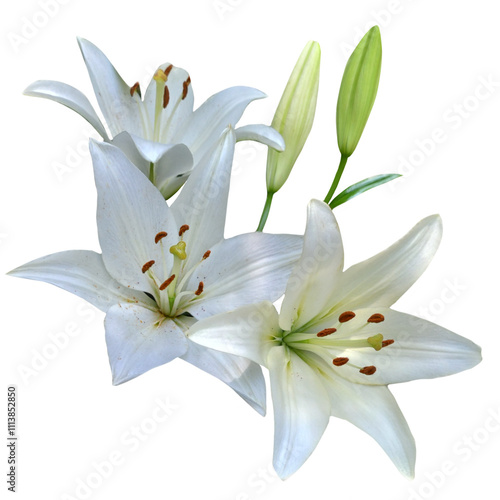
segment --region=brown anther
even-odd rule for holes
[[[141,97],[141,93],[140,86],[139,82],[136,82],[130,89],[130,96],[133,97],[134,93],[137,92],[139,96],[140,97]]]
[[[338,358],[334,358],[333,361],[332,361],[335,366],[342,366],[349,362],[349,358],[345,357],[336,357]]]
[[[336,328],[327,328],[317,333],[317,337],[324,337],[336,332],[337,331]]]
[[[162,291],[166,289],[172,282],[175,278],[176,277],[174,273],[173,275],[168,278],[165,282],[160,285],[159,289]]]
[[[173,68],[173,65],[171,64],[165,69],[164,73],[167,78],[168,78],[169,74]]]
[[[354,318],[355,317],[355,313],[351,311],[345,311],[347,312],[343,312],[339,317],[339,321],[340,323],[344,323]]]
[[[161,232],[159,232],[155,237],[155,242],[156,244],[162,239],[167,236],[167,233],[163,231]]]
[[[359,370],[360,372],[361,373],[367,375],[373,375],[376,371],[376,367],[372,365],[370,366],[366,366]]]
[[[379,313],[374,313],[376,314],[371,315],[367,322],[372,323],[378,323],[383,322],[385,318],[384,317],[383,315]]]
[[[206,260],[211,254],[211,251],[209,250],[207,250],[204,254],[202,258],[202,260]]]
[[[196,297],[197,296],[201,295],[202,292],[203,294],[204,284],[203,282],[199,282],[199,285],[197,291],[195,293]]]
[[[169,90],[167,85],[166,84],[164,88],[163,103],[163,108],[164,110],[167,106],[169,102]]]
[[[186,97],[188,92],[188,88],[191,81],[190,77],[188,75],[188,77],[183,83],[183,88],[182,99],[183,101]]]
[[[152,266],[156,262],[153,260],[151,260],[147,262],[142,266],[142,273],[146,273]]]
[[[393,339],[390,339],[382,341],[382,348],[385,347],[386,347],[394,343],[394,340]]]
[[[179,237],[181,237],[186,231],[190,229],[189,226],[190,225],[185,224],[181,226],[179,230]]]

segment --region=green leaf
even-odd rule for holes
[[[331,209],[332,209],[346,202],[364,192],[401,176],[400,174],[382,174],[380,175],[374,176],[363,180],[352,185],[346,189],[333,199],[329,205]]]

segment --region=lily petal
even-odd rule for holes
[[[229,88],[215,94],[202,104],[194,113],[183,129],[179,130],[176,135],[172,138],[171,142],[186,144],[193,153],[195,164],[204,156],[227,126],[234,126],[238,122],[247,106],[254,100],[264,98],[265,94],[253,88],[239,86]]]
[[[93,161],[98,197],[97,220],[99,240],[103,255],[104,263],[110,274],[121,283],[134,289],[156,293],[157,289],[152,287],[150,278],[142,272],[142,265],[152,260],[160,264],[154,268],[160,283],[169,277],[163,274],[165,269],[171,269],[173,258],[171,254],[162,249],[177,241],[177,228],[165,201],[160,193],[139,170],[133,165],[119,148],[105,143],[101,144],[91,141],[90,148]],[[170,235],[159,243],[155,245],[155,236],[163,230]]]
[[[183,332],[173,321],[164,317],[161,313],[152,311],[138,305],[117,305],[110,308],[105,319],[106,341],[113,379],[113,384],[118,385],[134,378],[158,366],[165,364],[174,359],[185,354],[187,347],[187,341]]]
[[[215,314],[226,312],[248,304],[265,300],[273,302],[283,294],[292,269],[298,258],[302,249],[302,237],[293,235],[276,235],[257,232],[235,236],[212,247],[210,257],[203,261],[190,278],[186,288],[196,290],[200,281],[204,283],[204,291],[197,300],[191,303],[188,310],[191,314],[199,319]]]
[[[329,307],[333,291],[338,287],[342,274],[344,253],[340,232],[335,218],[330,208],[324,202],[313,200],[309,203],[307,223],[304,238],[304,246],[301,257],[294,268],[287,286],[280,314],[280,326],[284,330],[296,330]]]
[[[150,176],[151,163],[154,163],[154,184],[166,198],[165,193],[169,193],[173,189],[170,185],[170,180],[179,176],[183,176],[185,180],[193,165],[193,157],[187,146],[180,144],[164,144],[147,140],[130,134],[125,131],[117,135],[110,143],[120,148],[135,165],[149,178]]]
[[[260,414],[264,416],[266,412],[266,394],[265,381],[261,369],[259,365],[247,359],[207,348],[190,341],[188,341],[188,350],[181,358],[204,371],[214,376],[229,386],[245,401]]]
[[[101,50],[90,42],[82,38],[77,38],[90,77],[98,103],[113,137],[124,130],[137,135],[143,135],[143,127],[141,123],[141,108],[142,103],[131,96],[130,89]]]
[[[28,86],[23,93],[30,96],[46,98],[60,103],[76,112],[91,124],[104,140],[109,140],[106,130],[86,96],[79,90],[67,84],[61,82],[45,80],[39,80]]]
[[[285,479],[298,470],[316,447],[328,423],[330,415],[330,402],[329,397],[316,371],[285,346],[277,346],[269,351],[267,363],[269,368],[275,420],[274,452],[273,463],[275,469],[280,478]]]
[[[198,262],[207,250],[223,239],[229,189],[231,167],[234,154],[235,140],[234,130],[228,128],[216,145],[212,154],[206,156],[204,160],[194,169],[184,187],[172,205],[171,209],[179,226],[186,224],[191,228],[184,234],[184,239],[189,250],[189,255],[185,262],[185,267],[190,268],[194,263]]]
[[[371,258],[355,265],[345,271],[337,288],[336,300],[331,301],[334,312],[343,309],[351,310],[361,307],[390,306],[400,298],[415,282],[425,270],[430,263],[439,245],[442,234],[442,224],[439,215],[434,215],[423,219],[405,236],[387,249]]]
[[[326,368],[322,373],[325,384],[325,388],[330,397],[332,412],[333,416],[347,420],[374,438],[387,454],[401,473],[410,478],[414,476],[416,452],[414,439],[406,421],[397,403],[388,388],[384,386],[370,387],[352,383],[335,376]]]
[[[285,151],[285,142],[280,133],[270,126],[254,124],[237,128],[235,131],[236,135],[236,142],[249,140],[259,142],[280,152]]]
[[[345,351],[341,356],[346,356],[354,365],[363,366],[376,365],[377,371],[372,375],[366,376],[353,369],[343,370],[341,366],[337,370],[338,374],[354,382],[369,385],[383,385],[421,379],[441,377],[457,373],[472,368],[481,361],[481,348],[471,341],[433,323],[414,316],[383,308],[356,310],[357,318],[367,318],[376,312],[382,314],[385,319],[374,328],[374,333],[381,333],[385,339],[393,339],[394,343],[377,351],[370,348]],[[366,327],[360,335],[366,338],[367,332]],[[348,323],[354,322],[356,318]]]
[[[275,339],[281,332],[278,322],[278,314],[271,302],[262,302],[257,304],[251,304],[228,313],[215,315],[197,322],[191,326],[187,333],[188,338],[200,345],[238,356],[242,356],[262,365],[267,366],[267,355],[270,349],[277,344]]]
[[[148,307],[154,307],[155,303],[143,292],[132,290],[122,285],[111,277],[104,265],[101,255],[91,251],[75,250],[52,254],[32,261],[7,273],[13,276],[45,282],[55,285],[80,297],[105,312],[112,306],[118,303],[141,303]]]

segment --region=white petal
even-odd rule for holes
[[[228,129],[220,139],[213,153],[209,155],[194,169],[182,190],[172,205],[171,209],[179,226],[186,224],[191,228],[184,235],[188,256],[183,267],[188,269],[195,263],[199,262],[204,252],[223,239],[232,162],[234,153],[235,138],[233,129]]]
[[[293,270],[287,286],[280,314],[280,326],[284,330],[296,330],[324,311],[329,309],[332,293],[338,286],[343,267],[343,247],[339,229],[331,209],[323,202],[313,199],[308,206],[308,215],[306,228],[304,236],[304,247],[300,259]]]
[[[346,366],[337,368],[338,374],[358,383],[365,384],[386,384],[403,382],[419,379],[434,378],[453,374],[472,368],[482,360],[480,347],[469,340],[428,321],[409,315],[383,308],[376,309],[356,310],[357,317],[345,324],[347,326],[358,318],[361,322],[376,312],[383,314],[385,319],[380,323],[368,325],[352,338],[360,338],[381,333],[385,339],[393,339],[394,343],[377,351],[370,348],[348,350],[338,356],[348,357],[353,364],[360,366],[376,366],[377,370],[371,377],[352,369],[345,370]]]
[[[285,479],[298,470],[316,447],[328,423],[330,414],[330,403],[328,395],[319,377],[317,372],[292,351],[283,346],[277,346],[270,350],[268,357],[272,395],[275,418],[274,452],[273,465],[280,478]]]
[[[147,275],[142,273],[142,266],[151,260],[155,261],[154,271],[161,282],[166,279],[174,259],[167,249],[178,240],[177,234],[178,229],[161,194],[137,168],[131,163],[120,149],[108,144],[98,144],[91,141],[90,148],[93,161],[98,198],[97,220],[99,239],[103,255],[104,264],[112,276],[121,283],[132,288],[150,292],[157,292]],[[170,235],[155,245],[155,235],[164,230]]]
[[[187,335],[189,339],[203,346],[220,351],[247,358],[259,364],[266,366],[267,353],[276,343],[275,338],[280,336],[281,332],[278,323],[278,315],[273,305],[268,301],[242,307],[232,312],[216,315],[197,322],[188,330]]]
[[[264,98],[265,94],[253,88],[247,87],[233,87],[224,90],[212,96],[195,111],[191,118],[186,124],[183,130],[181,130],[173,137],[172,142],[183,143],[187,145],[193,153],[196,164],[214,145],[223,131],[229,126],[234,127],[241,117],[248,104],[254,100]]]
[[[143,127],[141,123],[141,110],[142,102],[130,95],[130,88],[124,81],[101,50],[85,39],[77,38],[91,80],[98,103],[113,137],[124,130],[137,135],[143,135]]]
[[[214,376],[229,386],[253,408],[262,415],[265,415],[266,409],[266,394],[265,381],[260,366],[250,360],[204,347],[193,342],[188,341],[188,350],[181,358],[204,371]]]
[[[91,251],[75,250],[53,254],[37,259],[12,270],[8,274],[13,276],[50,283],[74,294],[84,299],[104,312],[117,303],[141,303],[146,307],[155,307],[155,303],[143,292],[132,290],[123,286],[110,276],[103,263],[101,255]]]
[[[149,178],[150,174],[151,163],[154,163],[154,183],[166,199],[165,193],[171,193],[176,177],[182,176],[185,181],[193,165],[193,159],[190,151],[184,144],[163,144],[151,141],[132,135],[127,132],[121,132],[110,142],[114,145],[120,148],[134,165],[138,166],[143,173]],[[176,186],[174,192],[181,186]]]
[[[344,272],[336,290],[336,298],[331,305],[336,311],[345,310],[352,310],[359,307],[390,306],[407,291],[425,270],[431,261],[440,243],[442,232],[442,226],[440,217],[436,215],[425,218],[419,222],[408,234],[384,251],[369,259],[355,265]]]
[[[256,125],[249,125],[237,128],[235,131],[236,135],[236,140],[239,141],[250,140],[262,143],[276,150],[281,152],[285,150],[285,142],[280,133],[270,126],[254,124]]]
[[[200,281],[204,283],[204,290],[197,300],[190,304],[188,311],[199,319],[215,314],[232,310],[244,305],[265,300],[273,302],[282,296],[293,266],[299,257],[302,247],[302,237],[293,235],[284,235],[264,234],[259,232],[240,235],[223,241],[212,247],[210,257],[201,263],[188,281],[186,288],[195,291]]]
[[[160,312],[154,312],[137,305],[117,305],[109,309],[105,319],[106,341],[113,379],[113,384],[117,385],[132,379],[151,369],[164,364],[184,354],[187,349],[187,341],[183,332],[172,320],[165,318]]]
[[[354,384],[335,376],[328,369],[323,371],[325,385],[331,400],[332,415],[339,418],[345,419],[373,437],[384,450],[402,474],[410,478],[414,476],[416,449],[413,437],[406,421],[394,398],[388,388],[384,386],[366,386]]]
[[[104,127],[88,99],[84,94],[77,89],[67,84],[55,81],[40,80],[33,83],[26,88],[24,92],[25,95],[46,98],[60,103],[75,111],[88,121],[103,138],[104,140],[108,140],[108,136]]]
[[[183,68],[173,67],[168,73],[166,87],[168,88],[169,98],[166,108],[161,108],[159,141],[165,143],[179,143],[184,141],[175,141],[173,140],[178,130],[183,129],[193,114],[193,107],[194,97],[191,83],[185,84],[188,81],[189,75]],[[155,115],[157,83],[153,78],[146,91],[144,99],[144,104],[151,122],[151,131],[154,131],[154,121]],[[168,62],[158,67],[164,72],[170,65]],[[153,139],[152,135],[148,138]]]

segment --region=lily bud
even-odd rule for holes
[[[282,153],[272,149],[268,151],[266,180],[268,193],[275,193],[280,189],[287,179],[306,141],[312,126],[315,114],[319,81],[321,51],[318,42],[310,41],[303,50],[292,72],[277,109],[271,126],[281,134],[285,142],[285,149]]]
[[[336,120],[338,145],[342,155],[348,157],[353,153],[358,143],[368,119],[376,97],[379,81],[381,68],[382,50],[380,32],[378,26],[374,26],[363,37],[348,60],[341,83],[337,105],[337,111]]]

